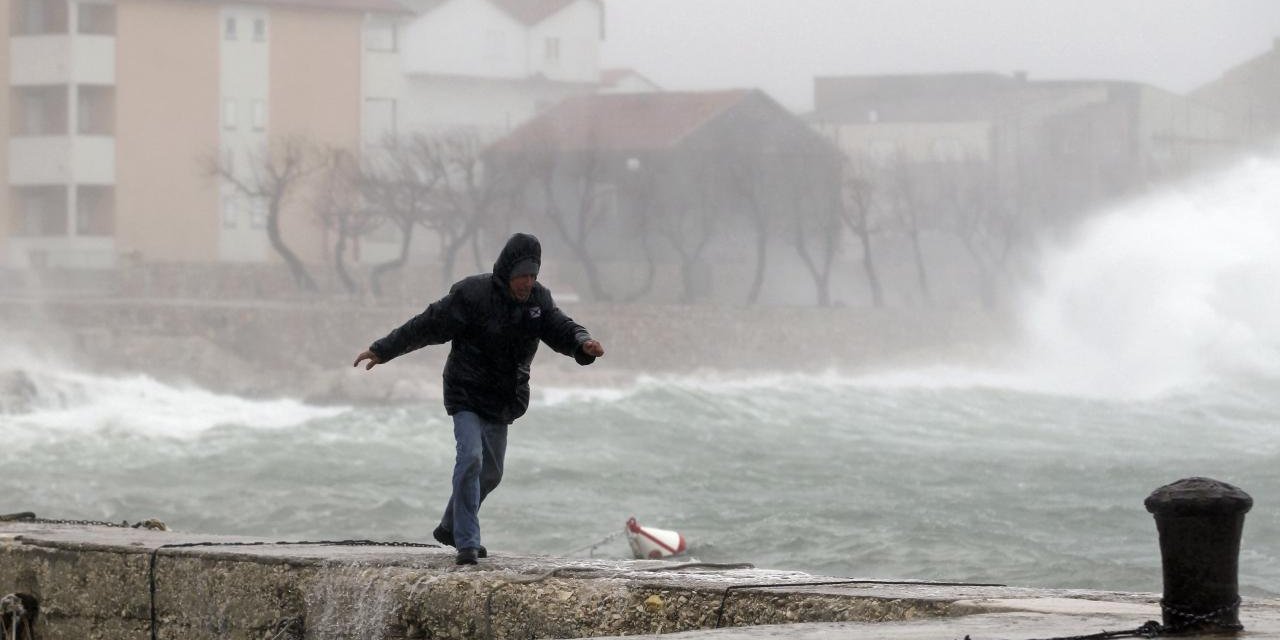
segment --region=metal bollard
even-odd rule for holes
[[[1193,632],[1198,630],[1237,631],[1244,629],[1239,621],[1238,560],[1244,517],[1254,502],[1247,493],[1232,485],[1208,478],[1190,477],[1158,488],[1147,497],[1144,504],[1154,517],[1159,535],[1163,569],[1163,598],[1161,602],[1165,631],[1169,633]]]

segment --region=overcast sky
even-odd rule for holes
[[[822,75],[1026,70],[1032,79],[1084,78],[1140,81],[1181,93],[1219,77],[1225,69],[1266,51],[1280,34],[1280,0],[605,0],[608,24],[602,60],[606,67],[632,67],[669,90],[759,86],[794,110],[812,108],[812,77]]]

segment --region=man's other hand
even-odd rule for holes
[[[368,370],[372,369],[375,365],[382,364],[383,360],[370,350],[366,349],[359,354],[354,362],[353,367],[358,367],[362,361],[368,360],[369,361],[365,368]]]
[[[604,349],[602,345],[599,341],[593,339],[587,341],[582,344],[582,351],[588,355],[598,358],[604,356]]]

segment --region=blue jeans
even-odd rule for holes
[[[470,411],[460,411],[453,416],[456,445],[456,459],[452,477],[452,494],[441,521],[441,526],[453,532],[456,549],[479,548],[481,544],[478,509],[485,498],[502,480],[508,425],[492,423]]]

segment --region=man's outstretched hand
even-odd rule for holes
[[[582,343],[582,351],[588,355],[598,358],[604,356],[604,349],[602,345],[599,341],[593,339]]]
[[[353,367],[358,367],[362,361],[368,360],[368,364],[364,367],[368,370],[372,369],[375,365],[382,364],[383,360],[370,350],[366,349],[359,354],[354,362]]]

